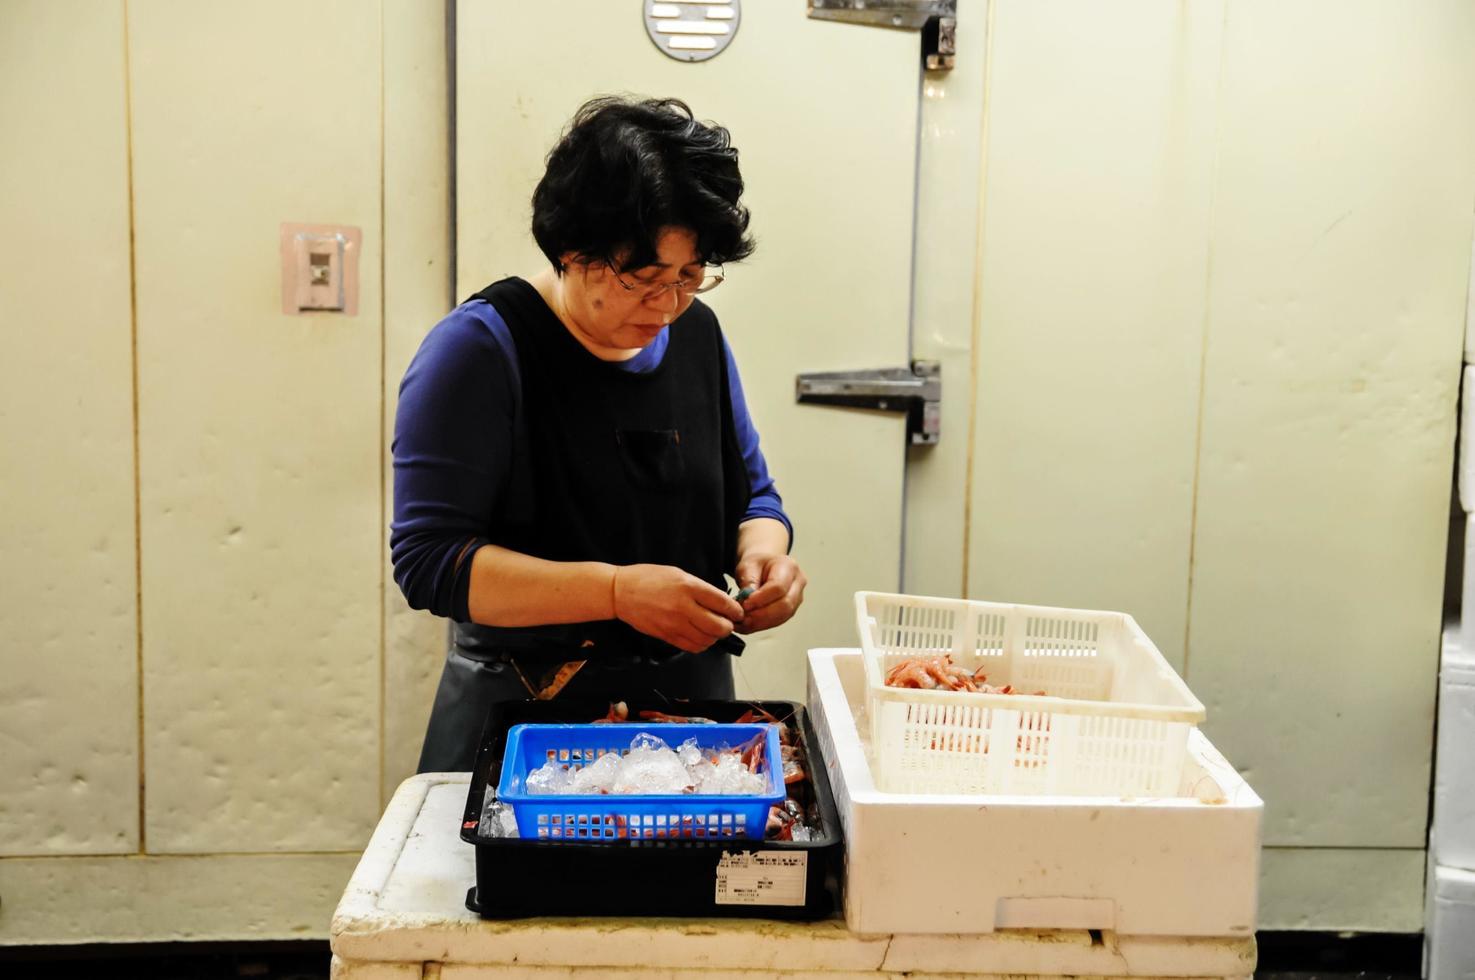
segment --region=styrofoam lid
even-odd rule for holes
[[[1475,682],[1475,650],[1465,642],[1459,624],[1447,624],[1443,632],[1440,671],[1441,675],[1447,679],[1457,679],[1457,682]]]
[[[1475,870],[1460,869],[1436,864],[1433,868],[1434,878],[1434,898],[1466,904],[1475,904]]]

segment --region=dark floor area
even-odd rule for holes
[[[159,980],[326,980],[330,955],[326,941],[295,942],[22,948],[0,948],[0,975],[17,976],[17,964],[46,964],[36,975],[56,980],[102,977]],[[1340,935],[1321,933],[1260,933],[1260,963],[1256,980],[1417,980],[1420,973],[1421,937],[1416,935]]]
[[[1341,935],[1323,933],[1263,932],[1257,937],[1259,946],[1259,966],[1256,972],[1257,980],[1312,980],[1318,978],[1381,980],[1418,980],[1421,971],[1422,935],[1389,935],[1385,934]]]
[[[188,943],[26,948],[22,947],[0,948],[0,977],[35,976],[53,980],[133,980],[326,980],[329,973],[329,947],[326,940],[248,943]],[[33,966],[32,972],[14,970],[17,963]],[[44,971],[33,968],[44,963]]]

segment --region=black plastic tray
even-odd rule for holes
[[[800,801],[817,807],[821,824],[809,841],[679,840],[590,842],[546,841],[481,836],[478,831],[489,785],[494,792],[499,779],[506,733],[512,725],[524,723],[585,723],[604,716],[609,704],[604,701],[508,701],[491,708],[479,747],[462,824],[461,839],[475,846],[476,884],[467,894],[467,907],[485,918],[505,919],[549,915],[696,916],[813,919],[834,915],[843,843],[838,815],[816,738],[804,706],[788,701],[712,701],[628,703],[632,721],[640,710],[658,710],[730,723],[750,708],[759,707],[781,719],[796,716],[796,730],[805,750],[808,778]],[[754,851],[803,856],[805,881],[802,904],[717,904],[717,868],[724,854]]]

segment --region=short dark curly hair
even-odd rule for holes
[[[584,260],[617,263],[622,270],[638,268],[657,262],[656,239],[662,227],[683,227],[695,233],[699,260],[711,264],[732,263],[750,256],[756,244],[748,233],[749,211],[739,202],[744,186],[738,165],[738,154],[725,127],[698,121],[685,103],[673,98],[635,100],[617,96],[601,96],[588,101],[577,111],[564,135],[548,154],[545,173],[532,195],[532,231],[537,244],[556,269],[562,270],[561,256],[572,251]]]

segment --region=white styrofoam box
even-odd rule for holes
[[[1431,850],[1439,863],[1448,867],[1475,870],[1475,653],[1465,647],[1462,636],[1472,636],[1462,628],[1450,627],[1444,632],[1439,679],[1438,711],[1431,838]],[[1467,566],[1466,582],[1475,581],[1475,566]]]
[[[855,596],[857,625],[862,645],[878,786],[889,792],[1102,794],[1172,795],[1182,772],[1189,730],[1205,718],[1205,709],[1131,616],[1122,613],[859,591]],[[891,687],[885,683],[888,670],[909,660],[943,656],[970,673],[985,673],[993,686],[1013,685],[1012,694]]]
[[[1425,910],[1424,975],[1429,980],[1468,980],[1475,975],[1475,871],[1447,867],[1431,861],[1428,882],[1428,899]]]
[[[1456,472],[1458,496],[1461,510],[1468,514],[1475,512],[1475,373],[1468,362],[1463,369],[1461,396],[1457,468]],[[1466,569],[1470,567],[1467,554]]]
[[[987,933],[1002,929],[1059,928],[1112,930],[1120,934],[1170,936],[1248,936],[1256,922],[1262,801],[1199,731],[1192,731],[1177,796],[1161,797],[922,794],[889,794],[878,790],[869,753],[864,670],[860,650],[810,650],[808,702],[843,822],[846,849],[845,920],[855,933]]]
[[[1475,643],[1475,513],[1468,513],[1465,518],[1465,534],[1463,560],[1463,573],[1461,585],[1461,615],[1456,643]],[[1461,467],[1465,466],[1462,459]]]

